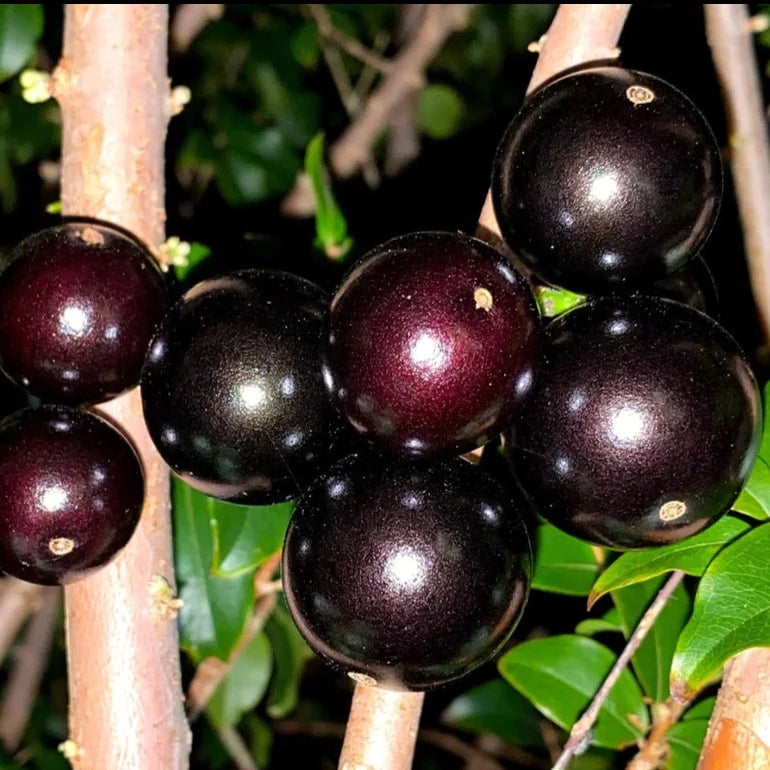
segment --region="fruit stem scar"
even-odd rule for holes
[[[353,671],[348,672],[348,677],[354,681],[358,683],[370,686],[377,686],[377,680],[372,677],[365,674]]]
[[[627,98],[634,104],[644,104],[652,102],[656,97],[655,93],[650,89],[644,86],[638,85],[634,85],[627,88],[626,93]]]
[[[476,309],[482,309],[488,312],[493,307],[493,298],[491,292],[487,289],[483,287],[478,287],[474,289],[474,300],[476,304]]]
[[[58,556],[62,556],[68,554],[73,551],[75,544],[72,539],[64,537],[59,537],[49,540],[48,547],[52,554]]]
[[[686,513],[687,506],[684,502],[677,500],[672,500],[663,504],[659,510],[659,517],[661,521],[673,521],[678,519]]]

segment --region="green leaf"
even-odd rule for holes
[[[675,724],[666,734],[669,752],[664,766],[665,770],[696,770],[698,761],[708,727],[708,719],[692,719]]]
[[[741,493],[731,508],[735,510],[758,519],[766,519],[770,517],[770,410],[767,405],[770,394],[770,382],[765,385],[764,392],[764,414],[762,438],[758,456],[751,473]]]
[[[632,658],[632,665],[638,680],[645,692],[654,702],[663,703],[669,696],[669,684],[671,663],[679,634],[690,614],[691,602],[686,591],[680,583],[675,590]],[[612,598],[619,613],[626,638],[630,637],[644,613],[655,597],[665,581],[664,576],[613,591]]]
[[[193,241],[190,245],[190,250],[183,265],[174,265],[174,271],[178,280],[184,280],[193,269],[204,261],[211,253],[211,249],[206,245]]]
[[[569,291],[565,289],[547,286],[537,286],[535,293],[538,305],[542,316],[549,318],[558,316],[582,304],[586,301],[586,297]]]
[[[594,640],[579,636],[564,635],[530,640],[516,646],[500,659],[498,666],[503,677],[532,702],[539,711],[565,730],[569,730],[586,709],[616,660],[615,654]],[[635,743],[645,732],[649,724],[649,716],[639,685],[628,670],[624,669],[600,711],[593,735],[593,743],[604,748],[620,748]]]
[[[537,531],[535,564],[532,587],[539,590],[570,595],[587,596],[600,570],[592,546],[563,532],[550,524],[542,524]]]
[[[43,6],[39,4],[0,4],[0,81],[10,78],[22,69],[34,53],[36,45],[42,35],[44,19]]]
[[[694,719],[710,719],[712,713],[716,703],[716,696],[709,697],[699,701],[688,709],[682,717],[683,720]]]
[[[337,260],[344,258],[352,245],[352,240],[348,235],[347,222],[335,200],[327,178],[323,160],[324,134],[317,134],[307,145],[305,157],[305,172],[310,181],[315,201],[316,242],[329,258]]]
[[[672,693],[688,697],[716,678],[726,660],[749,647],[770,647],[770,573],[767,567],[770,550],[770,523],[758,526],[732,543],[718,554],[711,563],[701,579],[695,599],[692,616],[680,636],[672,667]]]
[[[212,533],[213,552],[211,568],[212,574],[219,577],[235,577],[244,572],[251,573],[269,557],[281,548],[295,502],[291,501],[270,506],[244,506],[213,500],[208,506]]]
[[[275,672],[271,681],[267,705],[267,712],[270,717],[276,719],[283,718],[296,707],[298,700],[298,691],[305,663],[313,657],[313,653],[304,641],[284,606],[280,603],[270,616],[265,627],[265,631],[272,645],[275,658]]]
[[[466,109],[461,96],[453,87],[443,84],[429,84],[421,91],[418,108],[417,122],[421,131],[429,137],[437,140],[450,138],[459,130],[465,115]]]
[[[543,744],[539,726],[540,715],[531,704],[506,682],[501,679],[496,679],[476,686],[454,699],[442,714],[440,721],[456,729],[468,731],[477,734],[494,734],[507,743],[518,745],[539,746]]]
[[[589,595],[589,606],[606,593],[631,584],[638,583],[674,570],[681,570],[690,575],[701,576],[712,559],[725,545],[750,529],[751,525],[737,517],[726,515],[703,532],[680,542],[650,550],[628,552],[623,554],[610,565],[599,577]]]
[[[217,728],[236,726],[245,713],[255,708],[266,692],[272,669],[272,657],[270,644],[265,634],[259,634],[238,655],[226,677],[217,689],[208,704],[206,710],[208,716]]]
[[[253,575],[245,571],[234,577],[217,577],[212,574],[214,547],[211,522],[216,520],[215,510],[220,503],[192,489],[175,477],[172,482],[175,557],[177,574],[180,584],[180,598],[184,601],[179,618],[181,645],[196,662],[210,656],[226,660],[240,637],[254,602]]]
[[[600,618],[586,618],[577,625],[575,629],[575,633],[585,636],[594,636],[597,634],[607,632],[616,632],[623,633],[623,629],[617,608],[613,606]]]

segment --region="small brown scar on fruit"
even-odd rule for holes
[[[493,307],[493,298],[491,293],[488,289],[481,287],[477,287],[474,291],[474,298],[476,309],[482,309],[487,312]]]
[[[92,227],[86,227],[77,233],[78,237],[85,243],[89,245],[102,245],[104,242],[104,236],[99,231]]]
[[[72,539],[64,537],[59,537],[49,540],[48,547],[51,553],[57,556],[63,556],[72,552],[75,546],[75,543]]]
[[[73,760],[83,756],[83,751],[73,739],[67,739],[60,743],[57,748],[64,758],[68,760]]]
[[[638,85],[634,85],[627,88],[626,93],[627,98],[635,105],[651,103],[656,97],[655,93],[650,89],[644,86]]]
[[[659,516],[660,520],[665,522],[677,520],[684,515],[687,509],[687,505],[683,502],[678,500],[672,500],[663,504],[659,510]]]
[[[370,686],[377,686],[377,680],[372,677],[362,673],[351,671],[348,673],[348,677],[354,681],[358,683]]]
[[[155,573],[150,579],[149,590],[155,611],[164,619],[175,619],[183,605],[184,601],[176,596],[170,584],[164,576]]]

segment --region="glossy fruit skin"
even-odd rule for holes
[[[711,231],[719,209],[722,190],[722,171],[719,147],[706,120],[694,104],[676,88],[657,77],[619,67],[599,66],[585,68],[551,81],[530,95],[508,128],[497,151],[492,174],[492,200],[501,231],[510,248],[545,282],[584,294],[599,294],[632,289],[678,269],[697,253]]]
[[[651,296],[600,299],[571,311],[551,323],[544,332],[544,362],[528,402],[509,441],[520,482],[542,516],[565,531],[590,542],[619,549],[638,549],[675,542],[703,530],[729,509],[746,480],[758,452],[761,429],[761,404],[755,377],[737,344],[723,328],[704,314],[680,303]]]
[[[712,274],[706,262],[702,256],[698,256],[686,264],[683,268],[670,275],[658,280],[643,290],[644,293],[681,302],[718,320],[720,315],[718,290]]]
[[[63,406],[44,406],[16,412],[0,423],[0,543],[0,569],[22,580],[48,585],[75,582],[110,561],[129,541],[139,520],[144,496],[143,471],[134,449],[118,430],[106,421],[86,411]]]
[[[165,280],[155,261],[143,246],[118,229],[85,221],[74,221],[33,234],[15,247],[0,277],[0,365],[10,378],[43,400],[74,404],[102,401],[136,385],[152,333],[168,304]]]
[[[504,256],[483,242],[459,233],[426,232],[410,234],[386,242],[365,256],[344,279],[332,301],[324,369],[325,382],[337,406],[359,433],[395,453],[422,458],[463,452],[489,440],[511,419],[527,395],[537,360],[539,316],[530,287]]]
[[[392,690],[426,690],[463,676],[494,656],[509,638],[522,613],[528,593],[531,558],[529,540],[522,519],[523,498],[512,498],[489,474],[459,458],[421,463],[360,453],[346,457],[314,482],[299,502],[288,527],[283,553],[283,583],[287,603],[297,627],[313,650],[339,671],[376,680],[377,685]]]
[[[184,482],[208,495],[241,504],[268,504],[298,496],[303,484],[310,481],[329,454],[335,440],[339,420],[327,397],[321,374],[321,343],[328,306],[328,294],[307,280],[277,271],[249,270],[198,283],[176,302],[162,321],[148,351],[141,381],[145,420],[151,436],[162,457]]]

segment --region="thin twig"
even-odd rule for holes
[[[187,50],[195,39],[209,23],[222,17],[224,10],[224,4],[180,4],[173,16],[170,27],[170,39],[172,49],[177,53],[182,53]]]
[[[669,730],[676,724],[690,705],[691,700],[681,700],[669,697],[665,703],[653,705],[653,724],[639,751],[628,764],[626,770],[657,770],[669,752],[666,737]]]
[[[602,707],[625,667],[644,639],[674,591],[683,579],[684,573],[676,570],[670,576],[640,620],[629,640],[585,712],[573,726],[568,740],[558,760],[553,766],[553,770],[566,770],[574,755],[582,752],[590,740],[590,734]]]
[[[62,596],[61,588],[53,587],[45,587],[39,597],[40,605],[29,625],[22,644],[14,654],[14,663],[0,703],[0,740],[8,752],[14,752],[21,742],[33,707],[37,697],[41,680],[47,664],[57,625]]]
[[[223,746],[234,763],[237,770],[259,770],[248,748],[236,728],[229,726],[219,728],[217,734]]]
[[[334,43],[340,48],[369,67],[383,73],[389,73],[392,68],[392,63],[378,53],[366,47],[358,40],[336,27],[324,6],[319,4],[308,4],[307,7],[317,26],[319,34],[323,37]]]
[[[729,125],[730,158],[733,182],[742,226],[745,250],[754,297],[765,341],[770,343],[770,219],[767,215],[767,204],[770,199],[770,147],[760,79],[755,56],[753,35],[747,5],[707,4],[705,8],[706,29],[716,71],[722,88]]]
[[[266,560],[256,572],[254,581],[255,595],[258,599],[253,613],[227,661],[222,661],[216,658],[208,658],[199,665],[189,686],[186,701],[191,722],[200,715],[219,686],[226,677],[237,659],[252,640],[262,631],[267,620],[276,607],[278,591],[272,589],[265,592],[265,586],[273,586],[272,577],[280,562],[282,552],[278,551]]]

